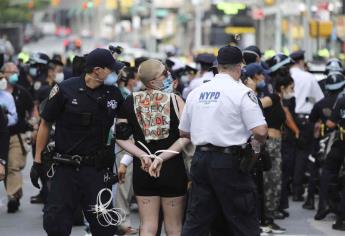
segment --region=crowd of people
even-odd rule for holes
[[[23,192],[23,172],[29,152],[35,158],[30,174],[33,185],[41,190],[30,199],[32,204],[44,204],[43,226],[48,235],[70,235],[73,224],[87,224],[91,235],[138,234],[145,236],[161,235],[163,223],[166,235],[198,236],[203,235],[249,235],[282,234],[288,230],[279,226],[275,220],[289,218],[289,196],[295,202],[304,202],[303,209],[315,211],[315,220],[322,220],[330,213],[337,214],[333,229],[345,231],[345,139],[345,78],[342,62],[334,58],[327,62],[324,80],[318,82],[310,72],[302,50],[286,55],[280,52],[265,61],[258,46],[250,46],[242,50],[234,46],[224,46],[216,55],[205,53],[197,55],[192,63],[184,63],[175,55],[163,60],[140,57],[132,63],[119,60],[117,51],[98,48],[85,55],[66,60],[60,55],[49,56],[41,52],[33,53],[28,61],[11,57],[0,66],[0,180],[4,181],[8,200],[7,213],[18,213]],[[134,200],[138,204],[140,228],[136,229],[130,221],[131,205]],[[103,189],[111,189],[115,183],[112,193],[114,204],[103,205],[110,196],[102,195]],[[317,207],[314,200],[318,194]],[[120,210],[121,217],[115,213]]]

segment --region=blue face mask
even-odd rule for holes
[[[256,87],[259,89],[264,89],[266,85],[265,80],[261,80],[261,81],[257,83]]]
[[[32,77],[36,77],[37,75],[37,68],[33,67],[30,67],[29,69],[29,73]]]
[[[104,82],[105,85],[115,85],[115,83],[116,83],[118,79],[118,75],[114,72],[113,72],[111,73],[107,76],[107,77]]]
[[[162,92],[171,93],[173,92],[173,80],[171,74],[169,74],[163,81],[163,85],[161,89]]]
[[[9,83],[13,85],[17,83],[19,79],[19,77],[17,73],[14,74],[13,73],[10,77],[9,75]]]

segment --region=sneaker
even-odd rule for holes
[[[271,230],[272,233],[275,234],[282,234],[286,232],[286,229],[282,228],[278,225],[273,222],[273,224],[272,222],[269,226]]]
[[[260,226],[260,235],[269,234],[267,233],[272,233],[272,230],[270,226],[268,225],[264,225],[266,226]]]

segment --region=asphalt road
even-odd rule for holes
[[[28,156],[26,168],[24,170],[24,195],[21,204],[20,211],[15,214],[7,214],[6,209],[7,199],[3,186],[0,190],[0,236],[43,236],[45,234],[42,228],[42,205],[30,204],[30,196],[37,194],[38,190],[32,186],[29,177],[29,171],[32,164],[32,157]],[[279,225],[287,229],[286,236],[345,236],[344,232],[336,231],[332,230],[331,227],[335,217],[331,215],[323,221],[314,221],[313,218],[315,212],[302,209],[302,203],[297,203],[291,202],[289,211],[291,216],[285,220],[277,221]],[[80,236],[85,235],[84,227],[74,227],[72,233],[73,236]],[[131,217],[133,226],[138,228],[139,224],[137,212],[133,212]]]

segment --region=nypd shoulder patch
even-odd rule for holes
[[[253,91],[249,91],[247,94],[250,99],[256,104],[258,104],[258,100],[257,97]]]
[[[59,89],[58,85],[55,85],[51,90],[49,96],[49,100],[55,96],[59,91]]]

